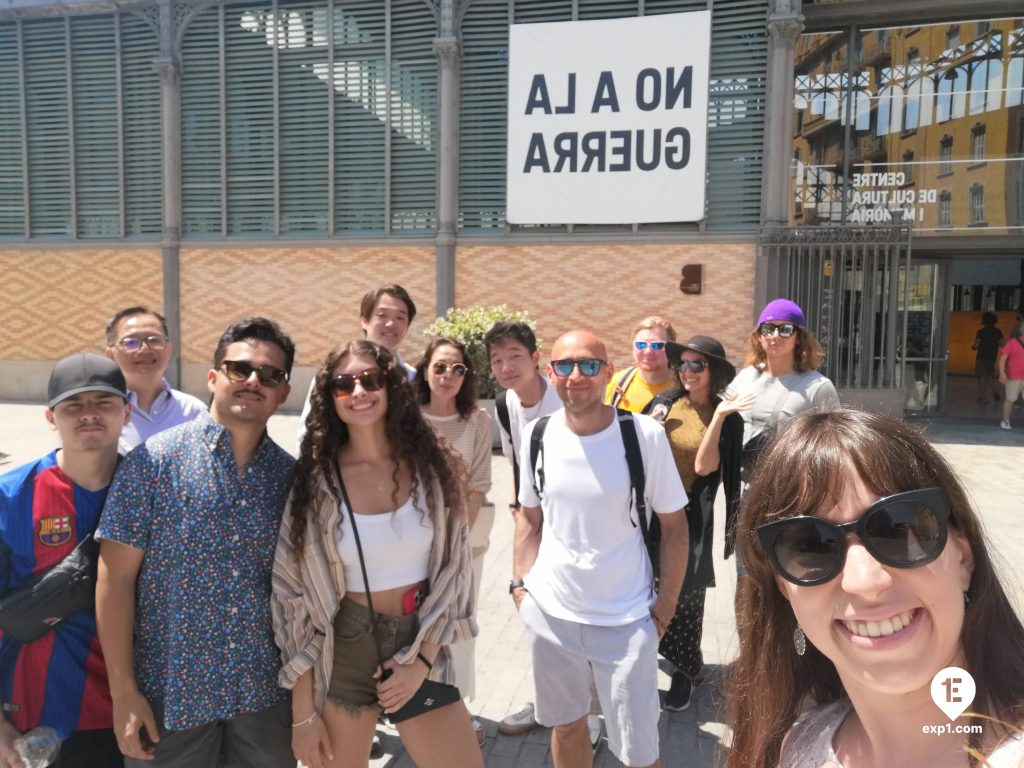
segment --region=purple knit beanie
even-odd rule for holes
[[[762,311],[758,320],[758,325],[767,322],[790,322],[802,327],[806,327],[805,317],[801,308],[793,301],[786,299],[776,299],[767,304],[763,311]]]

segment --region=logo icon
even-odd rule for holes
[[[975,681],[968,671],[958,667],[948,667],[941,670],[933,677],[930,690],[934,702],[951,722],[955,720],[972,704],[976,694],[976,686]]]
[[[70,541],[73,534],[71,519],[69,515],[62,515],[58,516],[48,517],[40,519],[38,536],[39,540],[43,545],[51,547],[59,547]]]

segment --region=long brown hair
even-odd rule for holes
[[[466,514],[461,489],[460,473],[464,471],[461,458],[441,441],[425,421],[408,384],[406,371],[394,364],[392,355],[383,347],[366,339],[343,344],[328,354],[316,376],[310,399],[310,410],[292,483],[291,512],[294,519],[291,530],[291,540],[296,553],[301,553],[306,528],[315,524],[314,490],[320,479],[324,479],[340,505],[335,479],[337,470],[336,463],[340,449],[349,439],[349,428],[337,415],[330,390],[330,381],[337,364],[349,356],[364,356],[374,359],[379,369],[385,373],[388,404],[385,419],[385,429],[395,466],[393,500],[398,507],[398,467],[404,462],[412,471],[412,498],[416,500],[419,483],[424,483],[428,515],[433,517],[434,501],[431,479],[435,477],[440,481],[444,503],[449,511],[444,560],[448,559],[454,518]]]
[[[965,537],[973,553],[974,566],[961,636],[966,666],[975,679],[979,695],[973,710],[1011,723],[986,725],[984,736],[971,737],[970,746],[987,752],[1020,721],[1020,708],[1024,700],[1024,630],[997,576],[980,523],[963,487],[949,465],[913,426],[893,418],[846,409],[826,413],[804,412],[787,421],[761,457],[746,495],[737,532],[737,548],[748,573],[738,586],[737,624],[741,640],[740,653],[727,682],[727,701],[734,737],[726,768],[773,768],[779,764],[782,740],[807,703],[824,705],[845,695],[834,664],[808,642],[805,656],[797,656],[792,642],[797,620],[777,586],[773,569],[756,541],[756,528],[766,522],[818,509],[825,498],[838,499],[855,472],[879,497],[926,487],[940,487],[950,510],[950,524]]]
[[[811,333],[801,326],[796,326],[796,341],[793,352],[794,358],[794,370],[799,373],[818,369],[824,361],[824,353],[818,341]],[[754,365],[762,368],[766,363],[767,356],[761,342],[761,336],[759,331],[756,327],[749,336],[750,348],[744,361],[745,366]]]

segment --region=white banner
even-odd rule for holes
[[[704,217],[711,12],[699,12],[591,21],[510,25],[509,59],[507,222],[518,224],[583,223],[590,224],[698,221]]]

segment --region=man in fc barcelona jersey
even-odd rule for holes
[[[113,360],[94,354],[76,354],[58,361],[49,379],[47,421],[60,437],[62,447],[41,458],[0,476],[0,595],[6,595],[61,562],[85,536],[95,531],[118,460],[118,438],[131,413],[124,377]],[[94,612],[91,608],[64,619],[55,629],[27,644],[0,635],[0,766],[16,768],[23,766],[12,746],[20,734],[40,726],[53,727],[64,741],[56,768],[120,768],[123,764],[112,729],[112,710],[106,668],[98,639]]]

